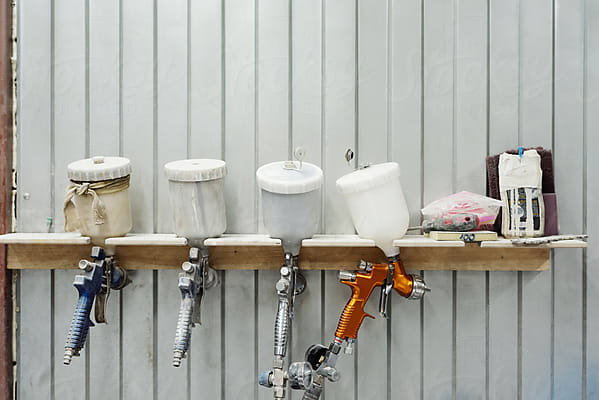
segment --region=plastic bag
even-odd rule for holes
[[[478,216],[479,220],[479,228],[493,225],[502,205],[501,201],[477,194],[465,191],[464,191],[439,199],[429,204],[421,210],[424,220],[432,220],[445,217],[449,215],[462,214],[468,213]]]

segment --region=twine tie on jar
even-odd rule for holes
[[[92,212],[95,225],[103,225],[106,217],[106,209],[104,203],[99,196],[118,192],[129,188],[130,175],[115,179],[91,182],[83,182],[71,181],[71,183],[67,188],[63,205],[63,212],[65,217],[64,228],[65,232],[74,231],[78,229],[79,223],[70,222],[71,215],[68,211],[70,207],[76,207],[72,199],[76,196],[92,196]]]

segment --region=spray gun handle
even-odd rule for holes
[[[184,262],[182,268],[184,272],[179,275],[179,280],[178,287],[181,293],[181,299],[174,343],[173,348],[173,367],[180,367],[181,361],[185,356],[190,344],[191,329],[194,325],[193,319],[194,309],[194,305],[201,281],[197,281],[202,278],[198,276],[199,265],[189,262]]]
[[[100,263],[92,263],[86,260],[82,260],[79,264],[79,268],[86,272],[75,277],[74,285],[78,292],[78,299],[71,325],[66,340],[64,357],[63,361],[65,365],[70,365],[73,356],[78,356],[80,351],[83,347],[87,337],[89,327],[94,325],[90,318],[91,309],[93,305],[95,297],[101,288],[105,265],[104,260],[100,260]]]
[[[366,313],[364,308],[374,288],[384,284],[388,273],[386,264],[376,264],[369,266],[370,270],[366,272],[358,271],[354,273],[350,273],[343,271],[340,274],[341,283],[351,286],[352,294],[346,305],[339,320],[335,336],[343,340],[350,339],[356,339],[358,331],[365,317],[374,318],[373,316]]]

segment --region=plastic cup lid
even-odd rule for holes
[[[129,159],[122,157],[112,157],[97,156],[80,160],[70,163],[67,168],[67,172],[69,180],[89,182],[107,180],[120,178],[131,174],[131,165]]]
[[[226,174],[226,165],[225,161],[213,159],[187,159],[183,160],[173,161],[165,164],[164,168],[167,178],[172,181],[193,182],[213,180],[223,178]]]
[[[353,193],[373,188],[389,182],[400,177],[400,169],[398,164],[394,162],[386,162],[388,163],[377,164],[361,169],[352,172],[343,176],[336,181],[336,185],[339,191],[344,194]]]
[[[273,193],[286,194],[293,194],[306,193],[320,188],[323,181],[323,171],[317,166],[307,162],[302,162],[300,167],[300,161],[278,161],[261,166],[256,172],[257,183],[260,188]]]

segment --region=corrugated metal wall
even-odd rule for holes
[[[323,167],[326,179],[323,232],[352,233],[352,225],[333,183],[349,169],[342,156],[349,146],[355,150],[358,162],[399,161],[413,224],[418,222],[418,210],[425,203],[458,190],[485,191],[484,156],[514,147],[540,145],[554,150],[562,232],[588,231],[591,237],[589,250],[555,250],[551,273],[426,272],[424,277],[433,290],[422,303],[409,302],[394,296],[392,320],[368,320],[361,329],[358,353],[339,362],[343,381],[328,387],[326,399],[551,399],[599,398],[599,246],[599,214],[593,200],[599,193],[599,16],[599,0],[419,0],[356,1],[206,0],[198,1],[134,0],[19,0],[18,231],[60,231],[63,223],[61,212],[67,162],[86,156],[120,154],[133,161],[134,231],[139,232],[168,232],[170,218],[162,166],[166,161],[188,157],[222,157],[228,162],[227,199],[230,232],[254,232],[261,229],[254,169],[267,162],[287,158],[295,146],[305,146],[308,160]],[[207,294],[203,307],[204,325],[194,330],[191,357],[179,370],[169,366],[179,298],[175,271],[134,272],[133,285],[111,295],[108,325],[93,328],[84,355],[69,368],[62,366],[63,339],[74,308],[73,271],[25,271],[19,274],[18,351],[18,391],[20,399],[219,399],[269,399],[272,392],[256,386],[257,373],[270,366],[277,272],[232,271],[221,274],[223,285]],[[328,342],[348,293],[332,272],[307,272],[309,287],[298,303],[290,354],[297,361],[311,342]]]

